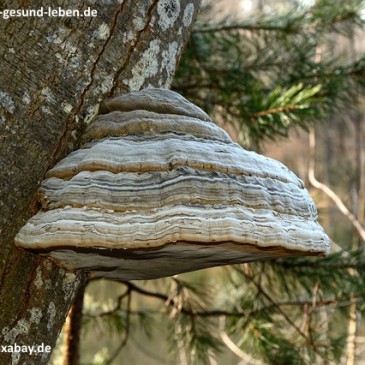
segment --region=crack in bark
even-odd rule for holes
[[[22,304],[18,311],[17,315],[14,320],[10,327],[11,328],[12,328],[18,323],[21,318],[25,317],[24,313],[27,313],[27,311],[31,297],[31,288],[37,274],[37,269],[40,265],[41,264],[41,260],[39,257],[35,257],[33,267],[28,278],[26,285],[25,293],[23,297]]]
[[[71,112],[69,116],[65,119],[64,125],[64,129],[60,137],[59,138],[58,142],[54,151],[52,154],[50,162],[46,170],[47,171],[52,167],[54,166],[63,150],[63,147],[67,139],[69,132],[69,126],[73,124],[76,116],[77,115]]]
[[[75,118],[81,111],[85,101],[87,94],[94,82],[96,69],[98,64],[108,45],[115,33],[115,29],[117,25],[119,15],[123,12],[128,0],[124,0],[115,13],[112,24],[110,28],[110,34],[104,43],[93,64],[90,73],[90,81],[86,86],[80,95],[80,101],[79,103],[65,120],[65,126],[57,144],[57,146],[52,154],[51,162],[47,168],[47,170],[53,166],[58,159],[62,151],[64,144],[67,139],[69,132],[69,126],[74,123]],[[139,44],[143,34],[148,28],[152,19],[154,10],[155,10],[158,4],[159,0],[154,0],[147,12],[147,20],[143,29],[137,32],[136,40],[133,43],[128,50],[126,59],[121,67],[117,71],[114,76],[113,85],[110,91],[107,95],[110,96],[114,93],[118,85],[118,79],[121,73],[125,70],[129,63],[132,55]]]
[[[115,29],[117,25],[119,16],[123,11],[128,0],[124,0],[122,4],[120,6],[115,13],[112,24],[110,28],[110,32],[109,35],[103,45],[92,66],[90,73],[90,81],[89,83],[84,89],[80,96],[80,100],[81,100],[74,114],[78,114],[84,105],[85,97],[87,93],[91,87],[94,81],[95,77],[95,72],[98,64],[102,56],[105,51],[107,46],[111,40],[115,32]]]
[[[90,74],[90,80],[82,92],[79,97],[80,101],[78,105],[73,108],[73,111],[70,112],[70,116],[66,118],[65,122],[65,126],[63,132],[60,137],[55,150],[52,155],[51,162],[47,169],[51,168],[57,160],[62,151],[65,142],[69,134],[69,126],[73,124],[76,117],[81,111],[85,101],[87,92],[89,91],[95,80],[95,74],[97,66],[99,62],[114,34],[115,29],[118,22],[119,15],[123,12],[125,5],[128,2],[125,0],[117,9],[114,16],[109,35],[102,46],[100,51],[97,55],[91,67]]]

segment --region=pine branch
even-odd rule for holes
[[[309,347],[313,348],[313,349],[320,357],[324,356],[321,354],[310,340],[306,334],[300,329],[283,309],[279,306],[278,306],[276,302],[268,293],[263,287],[262,285],[257,282],[256,282],[255,278],[249,275],[243,271],[237,268],[236,268],[239,272],[242,275],[252,283],[253,283],[259,293],[265,297],[272,305],[272,307],[278,310],[278,311],[288,323],[293,328],[294,328],[299,335],[306,341]]]
[[[129,338],[130,326],[130,320],[131,300],[131,292],[129,289],[126,296],[127,298],[127,302],[126,319],[126,323],[125,327],[124,336],[121,342],[110,357],[105,361],[103,365],[111,365],[118,356],[122,350],[126,345]]]
[[[278,32],[278,31],[287,33],[289,32],[298,33],[304,29],[300,26],[296,26],[294,21],[283,25],[278,24],[260,23],[256,22],[244,23],[231,24],[211,25],[212,26],[207,25],[199,27],[195,27],[192,32],[195,33],[212,33],[221,32],[244,31],[271,31]]]
[[[214,318],[219,318],[223,317],[228,318],[256,317],[265,312],[270,312],[277,307],[298,307],[311,306],[311,312],[325,307],[337,307],[335,308],[347,307],[355,303],[359,304],[363,302],[365,297],[365,291],[346,295],[320,300],[316,300],[314,307],[313,304],[313,299],[299,300],[277,301],[273,304],[260,307],[260,308],[245,312],[240,311],[218,310],[193,311],[185,309],[182,309],[182,313],[192,316],[205,318],[209,317]],[[85,313],[85,317],[93,319],[105,317],[120,313],[121,308],[95,313]],[[132,315],[141,316],[147,313],[152,314],[159,314],[161,310],[148,311],[150,310],[131,310],[127,311]],[[159,295],[155,299],[161,299]],[[126,312],[125,308],[123,311]]]
[[[225,321],[224,317],[221,317],[220,324],[219,334],[224,344],[237,356],[247,363],[251,364],[252,365],[264,365],[268,364],[264,362],[256,359],[246,353],[239,348],[230,338],[225,330],[226,324],[225,326]]]
[[[159,291],[152,291],[132,283],[123,283],[127,290],[117,298],[116,303],[112,310],[92,314],[92,318],[117,315],[122,316],[145,315],[146,311],[131,310],[128,306],[123,309],[121,298],[125,298],[127,293],[135,292],[141,295],[156,299],[169,307],[169,312],[174,314],[174,321],[181,321],[181,334],[189,344],[192,339],[191,335],[196,331],[197,337],[193,340],[195,344],[207,340],[200,336],[201,327],[207,329],[207,318],[225,318],[240,322],[242,328],[246,328],[249,332],[254,330],[258,334],[262,332],[263,340],[268,335],[271,339],[272,334],[266,332],[265,323],[277,322],[278,318],[272,317],[275,313],[279,314],[297,331],[301,331],[301,337],[306,338],[307,344],[318,356],[323,357],[324,344],[317,343],[313,336],[318,329],[313,329],[310,320],[308,324],[308,334],[304,333],[302,328],[297,326],[287,313],[296,313],[287,311],[291,308],[298,308],[302,313],[306,313],[309,320],[312,314],[320,311],[324,308],[336,308],[347,307],[354,303],[361,303],[365,295],[365,291],[355,293],[355,292],[319,299],[310,296],[306,299],[278,300],[264,288],[265,282],[262,281],[267,272],[261,268],[257,272],[254,266],[246,272],[259,294],[254,300],[260,303],[259,305],[247,302],[247,310],[241,308],[238,298],[231,298],[235,310],[225,303],[224,310],[217,309],[209,310],[210,301],[202,308],[197,310],[194,305],[186,305],[174,296],[182,294],[186,299],[190,300],[184,292],[183,287],[189,288],[189,283],[177,281],[182,288],[169,295]],[[271,351],[275,351],[275,347],[266,347],[264,354],[270,355]],[[291,343],[292,349],[291,360],[295,355],[295,345]],[[254,323],[261,317],[261,321],[258,328]],[[284,356],[284,354],[277,354],[274,356]],[[157,314],[161,311],[151,312]],[[247,298],[245,293],[242,298]],[[273,337],[270,341],[276,341]],[[239,287],[242,288],[242,282]],[[176,283],[175,279],[171,280]],[[188,319],[184,319],[186,315]]]
[[[285,105],[287,106],[283,106],[269,109],[257,112],[253,114],[251,118],[254,119],[258,119],[259,117],[263,117],[275,114],[283,113],[292,111],[304,109],[299,105]]]
[[[350,38],[351,32],[345,33],[348,25],[364,26],[364,20],[359,16],[363,3],[359,0],[330,4],[326,1],[317,1],[315,6],[308,9],[295,10],[282,14],[246,19],[234,23],[227,21],[215,23],[200,17],[186,54],[178,69],[173,87],[206,110],[215,118],[231,124],[239,128],[240,142],[247,147],[259,146],[263,140],[286,136],[291,128],[297,126],[307,130],[315,123],[325,119],[330,110],[338,110],[346,108],[352,103],[359,92],[365,92],[365,67],[364,56],[347,64],[339,63],[339,60],[322,58],[321,62],[314,61],[317,49],[331,32],[340,33]],[[279,84],[283,92],[300,83],[306,91],[321,85],[321,90],[307,100],[307,105],[303,108],[296,103],[272,106],[266,104],[275,89]]]

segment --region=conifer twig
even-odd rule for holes
[[[237,356],[241,359],[247,363],[254,365],[266,365],[266,363],[262,361],[256,359],[252,357],[243,351],[233,342],[224,329],[225,327],[225,317],[221,316],[223,317],[220,317],[219,326],[219,335],[224,344]]]
[[[111,365],[116,358],[117,358],[121,351],[126,345],[129,338],[130,328],[130,320],[131,300],[131,291],[132,290],[128,289],[127,294],[127,305],[126,316],[127,314],[126,320],[125,331],[124,336],[121,342],[117,348],[111,356],[111,357],[104,362],[104,365]]]

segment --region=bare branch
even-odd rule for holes
[[[214,310],[206,310],[194,311],[189,308],[184,307],[180,307],[181,313],[191,316],[212,318],[213,317],[243,317],[241,316],[250,317],[255,316],[263,312],[271,311],[276,308],[281,307],[289,307],[296,306],[301,307],[308,306],[308,312],[312,312],[328,306],[334,306],[337,308],[350,306],[351,304],[364,302],[365,290],[363,291],[357,292],[337,297],[329,298],[314,302],[312,298],[302,300],[280,301],[246,312],[239,310],[233,311],[216,309]],[[91,314],[86,312],[84,315],[90,318],[95,318],[102,317],[114,314],[122,309],[121,306],[122,303],[120,299],[125,297],[133,291],[137,292],[137,293],[163,301],[168,307],[176,307],[176,304],[172,298],[164,293],[150,291],[129,282],[124,283],[129,289],[124,293],[118,297],[116,306],[110,310]],[[146,313],[146,310],[140,311],[128,309],[129,315],[141,315]],[[160,313],[157,309],[156,311],[150,311],[149,313],[153,314]]]
[[[338,195],[331,189],[326,185],[318,181],[315,176],[315,133],[312,128],[309,133],[310,158],[308,172],[308,178],[313,187],[317,188],[323,192],[333,201],[340,211],[352,224],[355,229],[358,233],[362,240],[365,242],[365,231],[361,224],[346,206]]]

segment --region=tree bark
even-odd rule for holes
[[[70,272],[58,267],[49,259],[37,256],[14,247],[14,237],[26,220],[38,210],[36,190],[47,170],[68,153],[77,147],[85,126],[97,113],[100,102],[110,96],[147,87],[169,87],[178,61],[190,34],[190,30],[201,0],[154,0],[84,1],[59,1],[53,3],[52,8],[84,10],[90,8],[97,11],[97,17],[16,17],[0,20],[0,253],[0,344],[8,350],[16,344],[21,346],[44,345],[54,346],[76,291],[85,281],[84,274]],[[0,346],[0,364],[47,364],[50,353],[8,352]],[[3,1],[0,9],[37,9],[50,6],[44,1]]]
[[[75,296],[75,298],[67,317],[64,329],[65,340],[64,341],[65,349],[63,365],[80,365],[80,336],[82,325],[82,315],[84,298],[85,286],[80,286]]]

